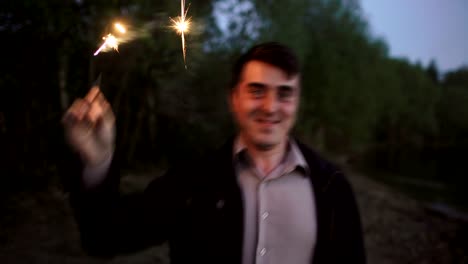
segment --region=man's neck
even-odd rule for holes
[[[267,149],[263,149],[253,144],[247,140],[244,140],[245,145],[250,156],[256,168],[260,171],[265,175],[269,174],[272,171],[280,164],[285,155],[287,149],[287,145],[288,139],[285,139],[280,143]]]

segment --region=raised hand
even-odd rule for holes
[[[79,153],[86,166],[95,166],[100,164],[110,157],[114,151],[115,139],[115,117],[110,105],[100,90],[98,86],[93,86],[83,100],[78,97],[64,115],[62,120],[65,130],[65,136],[68,143],[72,149]]]

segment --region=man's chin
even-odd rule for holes
[[[256,140],[254,143],[255,147],[259,150],[263,151],[267,151],[272,149],[279,144],[279,143],[273,140]]]

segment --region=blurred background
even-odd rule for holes
[[[230,78],[230,67],[239,54],[254,44],[264,41],[279,41],[291,46],[301,58],[303,73],[302,104],[295,134],[348,171],[349,178],[356,192],[362,217],[369,263],[468,263],[468,197],[466,193],[468,148],[468,3],[463,0],[440,1],[300,0],[277,1],[265,0],[192,0],[188,14],[193,25],[186,34],[187,55],[186,70],[182,56],[180,36],[171,28],[170,18],[180,16],[180,2],[176,0],[116,0],[98,1],[76,0],[23,1],[3,0],[0,4],[0,187],[0,263],[167,263],[167,246],[155,247],[137,254],[99,260],[88,256],[80,249],[79,236],[67,202],[66,175],[60,175],[59,167],[67,163],[68,149],[64,142],[61,118],[74,99],[84,96],[98,75],[102,74],[102,90],[111,103],[117,118],[117,143],[122,152],[123,192],[141,190],[150,179],[160,174],[182,154],[197,156],[217,147],[235,132],[226,101],[226,91]],[[137,38],[120,45],[118,50],[93,55],[116,20],[122,22]]]

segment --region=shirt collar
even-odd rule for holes
[[[306,161],[296,142],[293,138],[288,138],[288,144],[286,156],[283,160],[287,165],[289,167],[293,169],[299,167],[304,171],[304,175],[310,175],[310,170]],[[233,153],[233,160],[234,164],[244,161],[246,157],[247,151],[246,145],[242,138],[238,135],[234,140]]]

